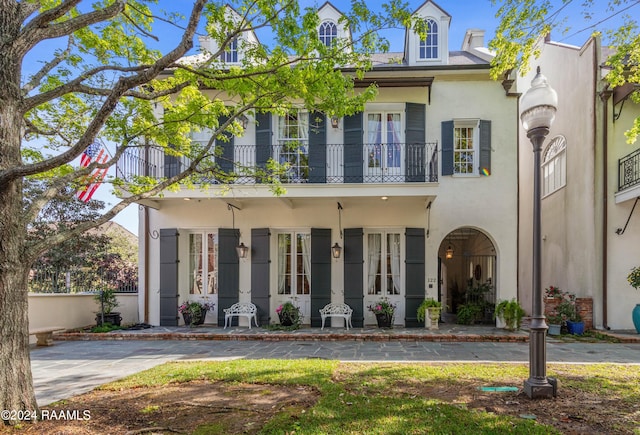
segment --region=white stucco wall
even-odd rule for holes
[[[235,211],[235,227],[240,230],[240,241],[251,246],[251,228],[271,228],[275,233],[279,230],[307,230],[311,228],[331,228],[333,243],[344,245],[339,236],[337,201],[343,205],[342,228],[398,229],[402,233],[406,227],[430,228],[425,243],[426,273],[426,295],[437,298],[437,265],[438,251],[449,232],[462,227],[475,228],[485,233],[494,244],[498,261],[496,282],[499,300],[517,297],[517,157],[516,136],[517,132],[516,99],[505,95],[501,85],[485,78],[460,81],[460,77],[443,74],[433,86],[430,105],[426,88],[381,88],[375,103],[368,105],[368,109],[376,109],[389,103],[421,102],[427,104],[426,136],[428,142],[441,142],[441,122],[457,118],[487,119],[492,121],[492,168],[490,176],[441,176],[438,183],[406,183],[384,185],[346,184],[289,186],[289,191],[281,198],[275,198],[261,186],[248,186],[233,188],[223,196],[218,192],[183,191],[158,200],[159,210],[150,210],[150,233],[164,228],[178,228],[181,233],[181,254],[185,254],[188,230],[214,230],[232,227],[232,213],[228,210],[226,201],[231,201],[242,209]],[[150,275],[149,295],[150,323],[159,324],[159,240],[151,238],[149,253]],[[332,288],[334,301],[342,301],[344,288],[343,265],[341,259],[332,261]],[[251,258],[240,260],[240,300],[250,300]],[[327,143],[342,143],[342,120],[338,129],[327,128]],[[181,271],[180,300],[188,298],[187,274]],[[246,136],[236,139],[236,144],[252,143],[253,133],[251,124]],[[426,205],[432,200],[430,217],[428,223]],[[140,298],[141,317],[145,301]],[[390,197],[386,202],[380,199],[382,195]],[[184,196],[191,197],[190,201],[183,201]],[[141,238],[141,256],[144,246]],[[186,260],[179,267],[186,267]]]
[[[542,292],[547,286],[553,285],[582,297],[594,297],[594,325],[602,321],[597,311],[601,308],[600,294],[601,270],[598,263],[598,252],[600,245],[601,205],[599,188],[596,176],[596,109],[594,105],[596,94],[594,74],[595,64],[594,44],[592,40],[582,48],[550,43],[543,44],[540,58],[533,61],[531,70],[526,77],[517,79],[518,92],[524,93],[529,87],[538,65],[558,95],[558,110],[543,149],[543,153],[550,140],[559,134],[566,138],[566,186],[542,199]],[[520,261],[519,278],[522,290],[521,297],[527,310],[531,307],[532,254],[533,151],[525,130],[520,131],[520,233]]]
[[[342,228],[397,229],[404,235],[404,227],[418,227],[430,230],[425,242],[426,269],[425,274],[426,294],[437,299],[438,265],[438,251],[449,233],[459,228],[467,227],[480,230],[493,242],[498,259],[496,283],[498,299],[510,299],[519,295],[517,273],[517,209],[518,199],[517,156],[517,98],[507,95],[499,82],[490,81],[487,69],[435,70],[416,74],[435,77],[432,86],[380,88],[376,101],[368,104],[365,110],[384,110],[388,106],[403,113],[406,102],[426,104],[426,142],[436,142],[441,151],[441,122],[457,119],[491,120],[491,176],[440,176],[438,183],[290,185],[289,190],[282,198],[276,198],[263,186],[235,186],[228,190],[213,188],[207,191],[185,190],[176,193],[168,192],[161,198],[154,199],[156,209],[149,209],[149,227],[144,229],[144,218],[140,219],[140,234],[156,235],[163,228],[178,228],[181,233],[181,255],[185,256],[188,230],[215,231],[219,228],[232,228],[232,215],[225,202],[230,201],[242,209],[235,211],[235,227],[240,230],[240,241],[251,246],[251,228],[270,228],[274,230],[307,230],[311,228],[331,228],[333,243],[344,245],[339,236],[337,201],[343,205]],[[139,307],[140,319],[144,318],[145,293],[149,298],[149,323],[159,325],[159,240],[151,238],[148,255],[149,269],[149,286],[144,293],[144,237],[140,237],[140,290]],[[343,264],[341,259],[332,261],[332,288],[334,301],[342,301],[344,287]],[[251,258],[240,260],[240,300],[250,300]],[[327,125],[327,144],[343,144],[343,119],[335,129]],[[251,118],[245,136],[235,138],[235,146],[255,144],[255,126]],[[188,263],[184,256],[181,265],[180,302],[188,297],[187,278],[184,268]],[[429,219],[426,210],[428,202],[432,202]],[[387,201],[380,200],[383,195],[389,197]]]
[[[32,293],[28,295],[29,315],[29,330],[47,327],[61,327],[67,329],[79,328],[95,324],[95,315],[100,310],[94,299],[94,294],[38,294]],[[116,309],[122,315],[122,324],[138,323],[138,299],[136,293],[130,294],[117,294],[119,305]],[[31,335],[31,342],[35,344],[35,337]]]

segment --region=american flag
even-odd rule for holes
[[[92,159],[96,157],[101,148],[101,144],[97,142],[93,142],[92,144],[88,146],[82,154],[80,163],[83,168],[89,165]]]
[[[83,183],[86,185],[82,187],[76,192],[76,197],[83,202],[88,202],[91,198],[103,180],[108,168],[96,168],[90,175],[86,177]],[[105,148],[99,142],[95,142],[88,146],[82,154],[80,163],[82,167],[86,167],[93,161],[102,164],[106,162],[109,157]]]

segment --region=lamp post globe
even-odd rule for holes
[[[543,307],[541,277],[541,152],[544,141],[555,118],[558,102],[557,93],[549,84],[545,76],[541,74],[539,66],[536,75],[531,83],[531,87],[522,96],[520,102],[520,118],[523,126],[532,144],[534,157],[533,198],[533,234],[532,255],[533,259],[532,272],[532,305],[529,344],[529,377],[524,383],[524,390],[528,397],[533,399],[554,397],[556,393],[556,384],[554,379],[546,378],[546,330],[548,329],[543,312]]]
[[[530,134],[532,130],[539,128],[544,128],[549,129],[554,121],[557,109],[558,99],[556,91],[550,86],[546,78],[541,72],[538,66],[536,75],[532,81],[531,86],[522,96],[520,101],[521,119],[522,124],[525,130]]]

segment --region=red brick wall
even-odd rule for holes
[[[585,324],[585,330],[593,329],[593,302],[592,298],[576,298],[576,308],[582,319]],[[554,298],[550,299],[548,298],[544,300],[545,305],[544,312],[545,315],[549,315],[555,312],[557,306],[561,303],[562,299],[558,299]]]
[[[585,330],[593,329],[593,302],[592,298],[576,298],[576,308],[582,319],[585,325]]]

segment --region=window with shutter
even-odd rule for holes
[[[442,175],[483,175],[487,176],[491,174],[491,121],[472,119],[458,119],[451,121],[442,122]]]

